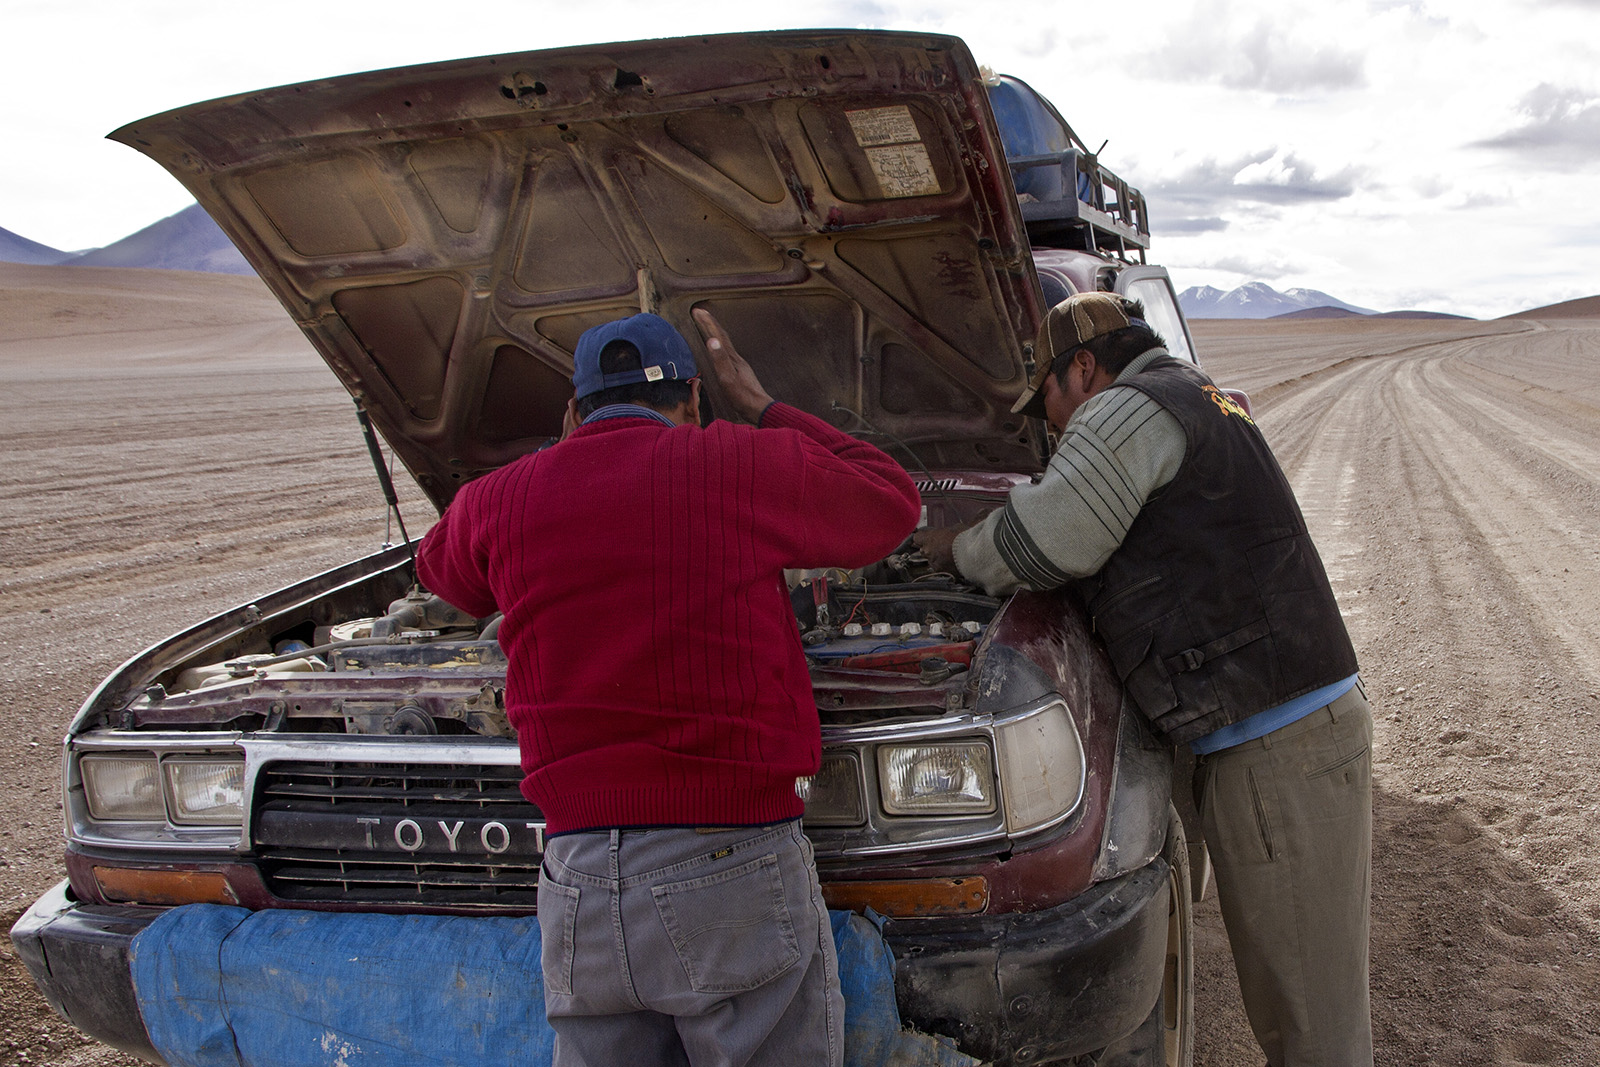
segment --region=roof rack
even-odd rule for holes
[[[996,76],[985,81],[1029,237],[1035,244],[1107,253],[1130,262],[1144,263],[1150,237],[1147,207],[1144,195],[1099,163],[1053,106],[1024,82],[1009,76]]]

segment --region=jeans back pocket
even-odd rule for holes
[[[692,879],[656,886],[652,888],[657,911],[694,991],[702,993],[731,994],[754,990],[795,965],[801,957],[776,855],[769,854],[737,867]]]
[[[546,991],[565,996],[572,996],[576,925],[580,893],[577,887],[563,885],[550,880],[541,869],[538,889],[537,908],[541,939],[541,972]]]

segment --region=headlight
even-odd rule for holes
[[[243,760],[168,759],[163,765],[170,801],[171,820],[177,824],[222,825],[241,825],[243,820]]]
[[[992,755],[986,742],[969,742],[910,745],[882,745],[877,750],[883,807],[891,814],[905,815],[950,814],[979,814],[994,811],[995,791]]]
[[[169,757],[160,761],[155,753],[145,755],[123,754],[85,754],[80,763],[85,799],[91,818],[103,822],[148,822],[203,826],[239,826],[243,822],[244,765],[241,757]]]
[[[999,724],[996,729],[1001,779],[1004,784],[1004,807],[1008,831],[1014,834],[1041,827],[1072,811],[1081,799],[1084,787],[1084,753],[1078,733],[1065,704],[1053,703],[1034,714]]]
[[[157,762],[152,756],[87,755],[80,761],[86,800],[91,815],[97,820],[112,821],[164,821],[165,814]]]
[[[805,802],[804,822],[808,825],[825,826],[858,826],[865,820],[859,765],[854,754],[824,755],[818,773],[806,781],[806,791],[801,795]]]

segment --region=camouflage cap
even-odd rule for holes
[[[1036,338],[1034,353],[1037,364],[1033,378],[1012,407],[1011,412],[1039,418],[1046,418],[1041,390],[1056,357],[1073,351],[1091,339],[1141,323],[1134,316],[1128,300],[1117,294],[1096,291],[1076,294],[1057,304],[1047,313]]]

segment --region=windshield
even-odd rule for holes
[[[1196,361],[1167,278],[1152,276],[1131,280],[1125,286],[1125,296],[1143,303],[1147,323],[1165,340],[1168,351],[1175,357],[1192,363]]]

